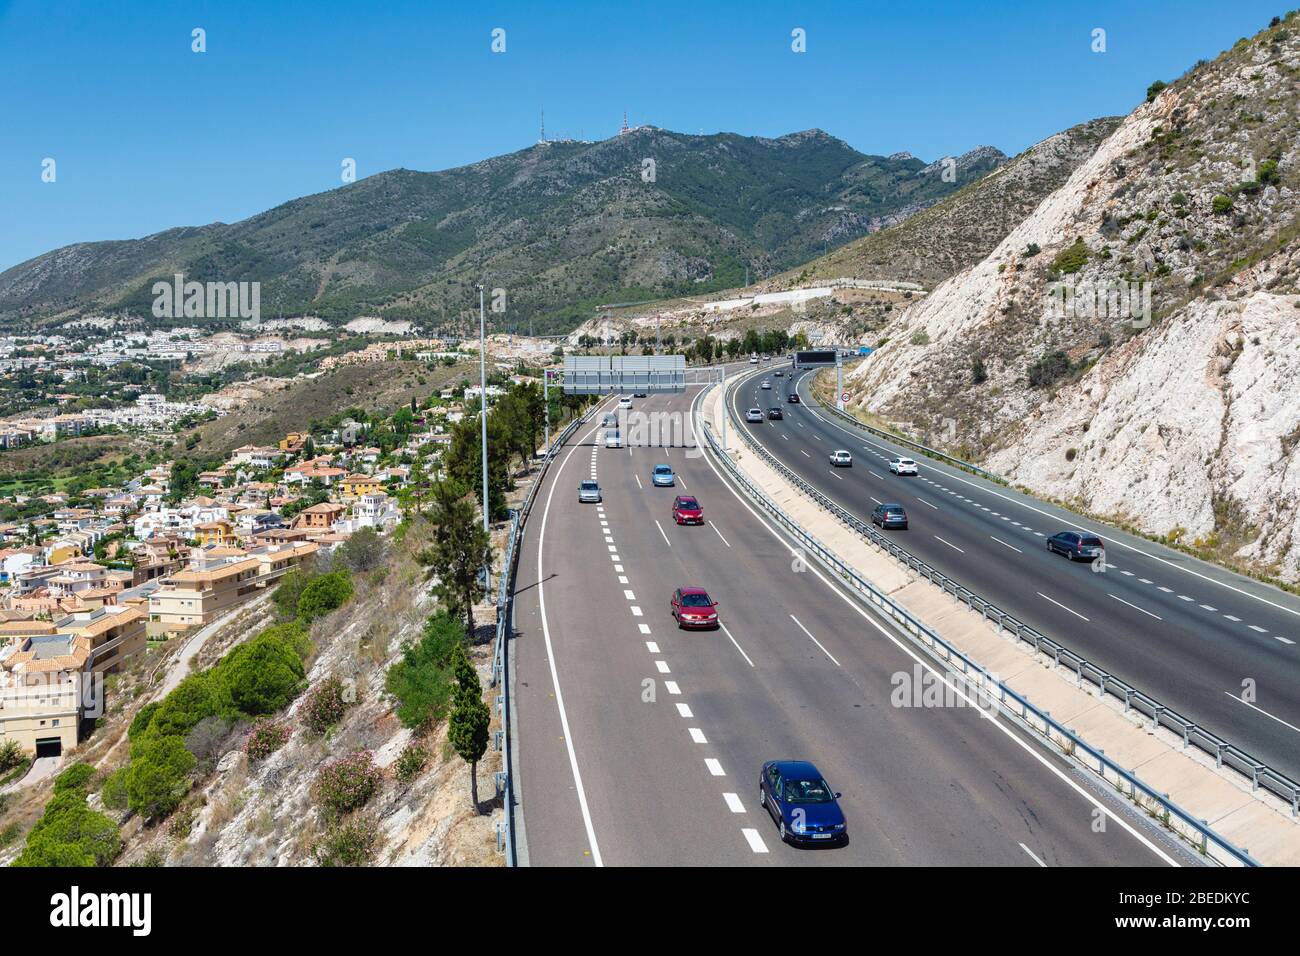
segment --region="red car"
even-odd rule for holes
[[[672,506],[672,517],[678,525],[687,524],[697,524],[702,525],[704,522],[702,508],[697,499],[692,496],[679,496],[674,499]]]
[[[673,593],[671,601],[671,612],[680,628],[704,628],[715,629],[720,626],[715,604],[704,589],[693,587],[677,588]]]

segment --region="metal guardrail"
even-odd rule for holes
[[[793,537],[813,552],[824,565],[865,598],[868,603],[942,658],[952,669],[959,669],[963,680],[978,695],[997,704],[1000,711],[1019,718],[1021,723],[1044,735],[1063,750],[1076,756],[1082,753],[1093,762],[1104,780],[1110,772],[1121,791],[1127,784],[1129,797],[1136,803],[1140,794],[1162,809],[1159,815],[1167,825],[1172,817],[1200,836],[1200,852],[1208,854],[1210,843],[1244,866],[1259,866],[1258,861],[1214,830],[1206,821],[1200,820],[1143,781],[1134,773],[1118,764],[1018,693],[866,580],[792,518],[774,501],[751,481],[720,448],[708,423],[701,419],[700,424],[715,456],[722,463],[735,483]]]
[[[495,700],[501,720],[501,729],[497,734],[497,749],[503,753],[502,770],[497,773],[497,792],[503,795],[504,806],[503,821],[497,825],[497,850],[505,854],[507,866],[517,866],[514,819],[515,797],[511,767],[513,754],[511,727],[508,635],[513,607],[513,583],[522,531],[546,471],[561,447],[588,417],[584,415],[575,419],[559,433],[545,453],[520,507],[511,511],[511,525],[500,575],[496,604],[497,623],[490,687],[502,687]]]
[[[1075,672],[1078,681],[1086,680],[1123,701],[1125,713],[1134,710],[1150,719],[1153,729],[1163,726],[1182,737],[1184,750],[1190,745],[1214,756],[1218,767],[1227,766],[1251,779],[1252,791],[1263,788],[1290,803],[1292,816],[1300,816],[1300,784],[1200,725],[1040,632],[926,563],[895,543],[892,539],[839,505],[773,456],[750,436],[746,427],[736,428],[750,448],[771,467],[857,534],[884,551],[914,572],[930,581],[997,625],[999,632],[1007,630],[1045,656]],[[724,395],[723,407],[730,421],[729,407]]]

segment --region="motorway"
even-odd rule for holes
[[[899,503],[908,511],[910,529],[887,532],[913,554],[1035,628],[1296,780],[1300,777],[1300,604],[1292,596],[1127,534],[1118,533],[1017,492],[908,451],[840,421],[812,400],[807,369],[790,376],[789,366],[773,363],[742,379],[732,390],[733,422],[742,422],[745,408],[781,404],[785,420],[742,426],[779,460],[845,508],[867,521],[876,503]],[[1107,545],[1106,571],[1097,574],[1087,562],[1075,563],[1045,550],[1044,537],[1067,529],[1096,531]],[[887,471],[887,460],[898,455],[918,460],[919,476],[896,476]],[[829,452],[842,448],[854,454],[854,467],[835,469],[828,464]],[[803,404],[792,406],[786,400],[790,388],[798,388]],[[1254,688],[1254,700],[1242,700],[1243,686]],[[779,379],[771,374],[778,366],[787,373]],[[759,389],[765,377],[774,388]]]
[[[1191,857],[1082,773],[957,696],[943,707],[896,707],[890,701],[896,675],[933,675],[926,660],[818,570],[795,562],[790,545],[748,506],[693,447],[691,408],[700,388],[689,385],[685,393],[636,400],[636,413],[658,412],[683,427],[662,447],[603,448],[598,413],[575,433],[548,471],[528,520],[515,584],[513,705],[518,724],[516,779],[530,865],[1155,865],[1190,862]],[[758,768],[774,757],[813,760],[842,798],[851,841],[844,847],[803,850],[781,844],[772,819],[757,805]],[[723,630],[680,632],[668,612],[670,591],[682,585],[705,586],[719,604]],[[708,524],[681,528],[670,519],[670,505],[677,492],[697,495]],[[577,503],[577,483],[594,476],[605,495],[601,506]],[[669,463],[680,477],[677,489],[651,487],[650,472],[659,463]]]

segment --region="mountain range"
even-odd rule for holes
[[[645,126],[600,142],[554,141],[456,169],[428,173],[399,169],[289,202],[237,223],[175,228],[140,239],[73,244],[0,272],[0,326],[49,325],[88,314],[126,313],[151,319],[152,285],[181,273],[188,282],[259,282],[262,317],[308,315],[340,323],[366,314],[413,321],[425,328],[446,327],[477,300],[473,288],[484,277],[489,289],[504,289],[504,312],[492,316],[497,328],[565,331],[589,316],[594,305],[716,290],[742,284],[748,269],[755,277],[781,271],[920,211],[1005,162],[1005,154],[982,146],[948,162],[926,163],[908,154],[866,156],[818,129],[770,139],[725,133],[696,136]]]

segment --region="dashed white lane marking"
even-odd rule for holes
[[[1297,642],[1282,636],[1278,635],[1273,635],[1274,639],[1288,645],[1293,645]]]
[[[608,551],[612,554],[616,553],[617,549],[614,545],[610,544],[608,547]]]
[[[677,476],[678,480],[680,480],[683,487],[686,488],[688,487],[684,477],[679,474]]]
[[[639,606],[633,605],[630,608],[632,615],[635,616],[640,617],[644,615],[643,614],[642,610]]]
[[[705,758],[705,764],[712,776],[727,776],[719,760],[715,758]]]
[[[686,719],[690,719],[694,717],[690,707],[684,703],[678,703],[676,706],[680,716]]]
[[[1143,578],[1139,578],[1139,582],[1149,585],[1155,583],[1149,579]]]
[[[812,457],[807,454],[807,452],[802,449],[800,449],[800,453],[807,457],[811,458]]]
[[[764,854],[769,852],[767,847],[758,831],[753,828],[742,828],[742,832],[751,850],[755,853]]]
[[[964,554],[965,552],[960,548],[956,546],[942,538],[936,535],[932,535],[935,539],[946,545],[954,550]]]
[[[618,578],[620,584],[629,584],[629,578],[625,575],[619,575]]]
[[[753,662],[735,639],[725,624],[719,622],[719,626],[731,642],[741,654],[751,667],[755,666]]]
[[[1228,614],[1224,614],[1223,617],[1234,622],[1240,622],[1241,618]]]
[[[727,792],[722,795],[731,813],[744,813],[745,809],[738,795],[734,793]]]
[[[651,630],[648,624],[641,623],[639,626],[640,632],[643,634],[650,634]]]
[[[678,685],[675,681],[665,681],[665,689],[672,695],[680,695],[681,691]],[[683,716],[689,716],[688,714]]]
[[[878,499],[872,496],[868,496],[870,497],[872,501],[876,502],[877,504],[881,504],[884,502],[882,502]]]
[[[842,476],[840,475],[833,468],[830,472],[831,475],[839,480],[844,480]]]
[[[881,480],[884,480],[882,476],[869,469],[868,468],[868,472],[873,476]]]
[[[996,542],[1018,553],[1023,553],[1023,551],[994,536],[990,535],[991,538]]]
[[[648,651],[653,654],[658,654],[660,651],[657,642],[651,641],[646,641],[645,644]]]
[[[716,525],[710,522],[710,526],[724,543],[727,547],[731,547],[730,543],[727,540],[718,529]]]
[[[1022,842],[1018,845],[1041,867],[1046,867],[1046,864],[1037,856]]]
[[[1164,586],[1158,586],[1157,589],[1164,593],[1173,593],[1172,589]]]
[[[1085,621],[1089,621],[1088,618],[1049,597],[1041,592],[1036,592],[1039,596],[1075,616]]]
[[[791,613],[790,617],[794,622],[822,651],[837,667],[841,666],[834,656],[829,652],[795,616]]]
[[[608,535],[603,536],[606,544],[612,544],[614,540],[612,536]]]
[[[1216,607],[1205,604],[1200,604],[1199,607],[1208,611],[1217,611]]]
[[[616,564],[614,570],[615,568],[616,573],[620,574],[624,573],[624,567],[620,564]]]
[[[671,542],[668,538],[660,522],[656,518],[655,522],[656,526],[659,530],[663,538],[670,548],[671,546]]]
[[[693,741],[698,744],[707,744],[707,740],[703,732],[700,728],[689,728],[689,733]]]
[[[1179,594],[1178,598],[1186,602],[1191,602],[1195,600],[1192,597],[1185,595]]]
[[[1119,572],[1125,576],[1131,577],[1135,575],[1133,572],[1125,570],[1121,570],[1123,571]]]
[[[655,665],[659,673],[664,674],[671,673],[670,667],[665,660],[656,660]]]
[[[1262,633],[1267,633],[1267,629],[1260,627],[1256,625],[1249,625],[1250,629],[1257,632]]]
[[[1230,692],[1223,692],[1229,697],[1260,713],[1300,734],[1300,727],[1297,727],[1274,715],[1267,712],[1253,704],[1243,700],[1236,695]]]
[[[644,487],[638,474],[633,476],[637,479],[636,480],[639,488],[643,489]]]
[[[625,599],[631,600],[635,600],[635,596],[633,591],[629,589],[624,589],[624,593]]]
[[[1162,618],[1155,614],[1125,600],[1112,593],[1107,592],[1110,597],[1129,607],[1158,620],[1163,620]]]

